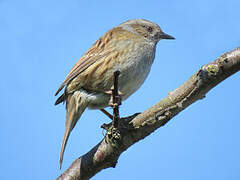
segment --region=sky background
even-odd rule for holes
[[[1,141],[0,152],[0,179],[49,180],[56,179],[71,163],[74,159],[87,152],[103,138],[101,125],[111,121],[99,111],[86,110],[75,128],[71,133],[65,153],[62,171],[59,170],[59,155],[61,143],[65,127],[65,109],[64,105],[54,106],[55,99],[54,94],[65,77],[74,64],[93,43],[109,29],[129,19],[142,18],[158,23],[165,32],[177,38],[173,41],[163,40],[158,44],[154,63],[149,76],[141,88],[122,104],[120,111],[121,116],[126,116],[137,112],[141,112],[150,107],[184,82],[203,65],[215,59],[223,53],[232,50],[240,45],[240,0],[210,0],[195,1],[177,0],[167,1],[139,0],[131,1],[123,0],[119,1],[41,0],[0,0],[0,44],[1,78],[0,91],[1,96],[0,107],[0,137]],[[156,180],[160,179],[169,180],[198,180],[202,179],[235,180],[240,180],[240,133],[239,129],[240,125],[239,109],[240,105],[240,73],[238,72],[210,91],[204,99],[195,103],[175,117],[165,126],[159,129],[143,140],[134,145],[121,155],[117,167],[104,170],[96,175],[92,180],[123,179]]]

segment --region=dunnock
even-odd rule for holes
[[[56,105],[62,102],[66,101],[66,127],[60,154],[60,168],[61,168],[65,147],[71,131],[73,129],[81,115],[87,107],[91,109],[102,109],[108,106],[111,96],[109,92],[113,86],[113,75],[116,70],[120,70],[120,74],[118,83],[122,100],[126,99],[140,87],[148,75],[155,56],[156,45],[160,39],[173,39],[175,38],[163,32],[158,25],[149,21],[141,19],[133,19],[125,22],[107,32],[98,40],[92,46],[80,59],[71,70],[62,84],[55,94],[56,96],[65,86],[65,91],[57,100],[55,104]]]

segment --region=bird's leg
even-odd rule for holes
[[[113,91],[114,89],[109,90],[111,91],[105,91],[105,93],[111,95],[111,97],[109,101],[108,105],[112,107],[121,105],[122,99],[122,94],[119,90],[116,96],[115,94],[115,103],[113,103]]]
[[[102,112],[112,120],[113,118],[113,117],[109,112],[104,109],[100,109],[101,113]]]
[[[123,93],[119,92],[118,83],[118,78],[120,74],[120,71],[115,71],[114,74],[114,81],[113,81],[114,83],[113,88],[109,91],[105,91],[104,93],[111,95],[111,97],[109,103],[109,107],[110,105],[113,109],[113,116],[112,116],[107,112],[105,110],[101,109],[102,112],[107,115],[107,116],[112,118],[112,123],[114,128],[118,128],[118,122],[120,118],[119,115],[119,105],[121,105],[121,98],[122,100],[121,95]]]

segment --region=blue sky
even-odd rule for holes
[[[234,49],[240,45],[240,16],[239,11],[240,1],[234,0],[170,1],[125,1],[86,1],[72,0],[66,1],[28,0],[0,0],[0,42],[1,78],[0,91],[1,95],[0,110],[1,125],[0,130],[1,145],[0,152],[0,179],[20,179],[31,180],[54,179],[70,165],[73,160],[85,153],[103,138],[101,125],[110,121],[99,111],[86,111],[71,134],[65,154],[62,171],[58,169],[59,153],[65,126],[65,109],[63,105],[55,107],[55,92],[73,65],[90,46],[104,33],[111,28],[129,19],[142,18],[158,23],[164,31],[176,37],[175,41],[162,40],[158,45],[155,60],[150,74],[144,85],[121,106],[121,115],[126,116],[149,108],[185,81],[203,65],[215,59],[224,52]],[[93,180],[106,179],[139,179],[191,180],[206,179],[231,180],[240,179],[240,173],[239,109],[240,73],[238,72],[208,93],[205,99],[197,102],[173,119],[169,123],[123,153],[115,169],[111,168],[103,171],[95,176]]]

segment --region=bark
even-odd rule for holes
[[[102,141],[100,142],[87,153],[76,159],[66,171],[57,178],[59,180],[88,180],[103,169],[116,166],[119,156],[132,145],[150,134],[160,127],[166,124],[171,119],[187,107],[198,100],[203,99],[208,91],[209,91],[218,84],[233,74],[240,70],[240,46],[238,48],[230,52],[228,52],[222,55],[214,61],[201,67],[192,77],[179,87],[173,91],[169,93],[169,95],[153,106],[142,113],[133,115],[126,118],[121,118],[119,122],[118,128],[114,128],[111,124],[103,125],[102,127],[107,130],[106,134]]]

